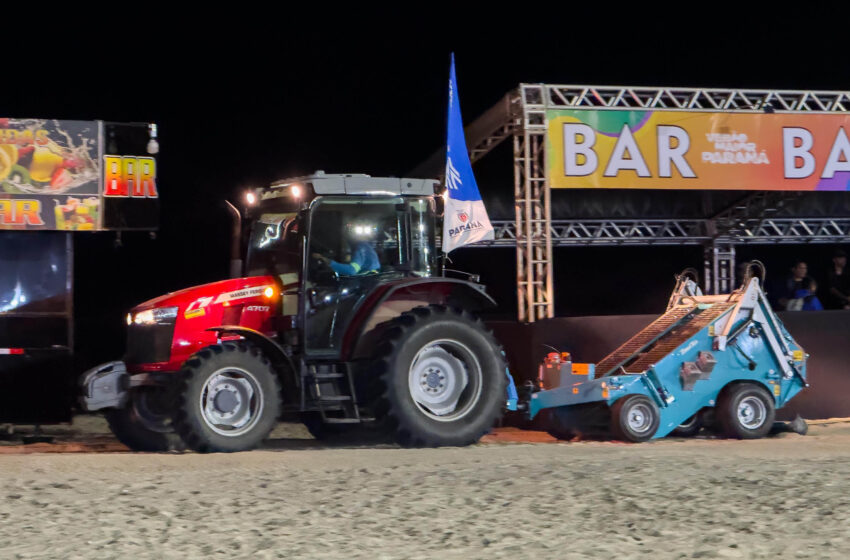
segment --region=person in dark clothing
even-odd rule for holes
[[[780,309],[788,311],[811,310],[818,310],[823,308],[816,296],[817,285],[813,279],[808,276],[808,269],[807,264],[803,261],[796,261],[791,270],[791,273],[782,285],[778,294],[778,302]]]
[[[827,301],[830,309],[850,309],[850,272],[846,270],[847,258],[846,253],[839,248],[835,253],[832,260],[833,264],[829,272],[827,281],[828,297]]]

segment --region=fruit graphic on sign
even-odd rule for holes
[[[83,205],[87,208],[89,217],[91,218],[94,227],[98,223],[99,213],[99,206],[100,202],[97,197],[88,197],[83,201]]]
[[[73,176],[66,168],[57,168],[54,172],[51,178],[50,185],[51,189],[58,190],[67,186],[73,182]]]
[[[18,151],[16,146],[9,144],[0,144],[0,181],[1,181],[7,178],[11,172],[18,159]]]
[[[60,230],[66,230],[65,212],[63,207],[58,200],[54,199],[55,206],[54,207],[55,218],[56,224],[56,228]]]
[[[32,180],[47,183],[51,182],[53,175],[58,167],[62,165],[64,158],[53,150],[59,147],[52,143],[47,146],[38,146],[34,150],[30,167],[30,176]]]
[[[58,200],[54,199],[55,205],[54,209],[57,229],[68,230],[94,230],[96,226],[98,210],[98,202],[95,196],[83,201],[74,197],[67,197],[66,204],[62,205]]]

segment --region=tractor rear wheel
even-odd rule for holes
[[[122,408],[112,408],[105,411],[105,417],[111,430],[119,441],[134,451],[159,452],[184,449],[184,445],[172,425],[171,416],[165,391],[152,387],[138,387],[130,390],[128,403]]]
[[[277,422],[281,408],[280,397],[281,389],[277,374],[258,348],[244,341],[213,345],[196,353],[186,361],[181,372],[182,379],[178,394],[178,403],[174,419],[175,428],[189,448],[201,452],[236,452],[255,448],[267,437]]]
[[[634,442],[642,442],[650,440],[658,429],[660,422],[660,415],[657,405],[649,398],[643,395],[628,395],[617,400],[611,408],[611,430],[616,439]]]
[[[414,308],[393,320],[384,336],[385,344],[378,348],[374,374],[378,375],[380,389],[375,410],[378,420],[384,424],[399,443],[411,446],[461,446],[475,443],[490,430],[502,413],[506,400],[506,365],[500,345],[479,319],[465,311],[438,305]]]
[[[768,434],[773,425],[775,418],[775,406],[773,397],[761,386],[751,383],[742,383],[725,388],[718,400],[717,411],[718,421],[723,433],[726,437],[742,439],[754,439],[763,437]]]

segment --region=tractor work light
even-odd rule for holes
[[[248,205],[253,205],[257,202],[257,198],[254,192],[250,191],[246,193],[245,198]]]
[[[177,316],[178,307],[166,307],[162,308],[156,308],[143,311],[136,313],[132,318],[132,322],[138,325],[150,325],[168,322],[174,320]]]
[[[298,185],[292,185],[291,188],[291,193],[294,199],[295,198],[300,198],[302,194],[302,190],[300,186]]]
[[[362,223],[358,224],[349,224],[348,227],[350,232],[356,237],[360,238],[364,238],[373,237],[377,232],[377,227],[374,225],[366,223]]]

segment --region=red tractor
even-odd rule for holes
[[[415,446],[464,445],[474,443],[489,430],[506,405],[506,390],[513,388],[500,345],[473,312],[495,304],[480,284],[470,281],[443,277],[437,245],[436,181],[316,173],[312,176],[282,181],[258,192],[258,202],[253,209],[244,277],[184,289],[140,304],[128,314],[128,340],[125,360],[101,365],[83,375],[83,406],[88,410],[103,409],[115,436],[134,450],[157,451],[184,447],[205,452],[241,451],[257,447],[281,418],[299,418],[317,438],[340,434],[361,423],[385,432],[402,444]]]

